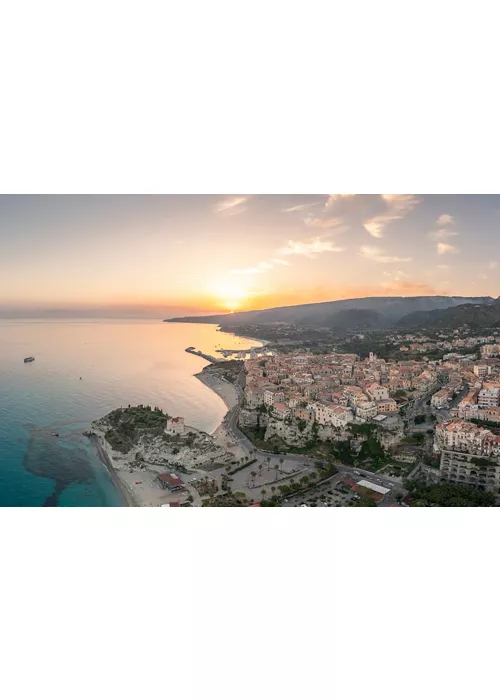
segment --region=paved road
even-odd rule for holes
[[[250,454],[256,449],[252,442],[244,435],[237,425],[240,409],[238,405],[229,411],[224,420],[225,426],[233,439],[238,442],[247,456],[260,462],[267,462],[267,458],[271,457],[270,465],[274,464],[282,457],[284,461],[283,466],[297,467],[312,470],[319,459],[298,454],[282,454],[265,452],[258,449],[256,453]],[[341,475],[345,475],[357,481],[365,479],[389,489],[394,489],[394,493],[403,491],[402,485],[393,479],[358,468],[347,465],[335,464]],[[234,476],[236,482],[234,486],[250,495],[256,496],[260,489],[249,489],[244,486],[250,472],[254,468],[254,464],[247,470],[243,470]],[[384,503],[391,500],[388,494],[384,499]],[[425,402],[429,397],[425,396],[420,401]],[[225,470],[217,470],[213,475],[217,474]]]

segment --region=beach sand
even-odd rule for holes
[[[226,426],[226,419],[229,412],[239,404],[239,396],[236,387],[231,383],[219,377],[206,372],[202,372],[194,375],[219,396],[224,402],[228,410],[222,422],[212,434],[212,436],[218,444],[234,454],[235,458],[238,459],[246,456],[245,452],[234,439],[229,432]]]
[[[113,454],[112,448],[105,440],[103,434],[97,431],[91,438],[96,446],[101,461],[105,464],[112,479],[123,498],[123,505],[135,507],[160,506],[165,503],[185,501],[189,494],[189,490],[173,493],[159,487],[156,481],[159,471],[143,469],[131,469],[127,461]]]
[[[158,470],[139,469],[131,468],[128,460],[117,455],[106,441],[103,432],[95,430],[95,434],[91,438],[95,445],[102,462],[107,467],[108,471],[123,499],[123,505],[139,507],[159,506],[172,502],[184,503],[189,495],[193,496],[193,505],[201,505],[201,500],[196,490],[182,477],[186,484],[186,490],[172,493],[159,487],[156,482]],[[236,459],[246,456],[243,450],[230,434],[226,426],[226,419],[229,413],[239,402],[238,392],[235,386],[229,382],[217,376],[201,372],[195,376],[219,396],[224,402],[228,410],[224,419],[212,435],[217,444],[233,453]],[[198,476],[205,472],[192,472]]]

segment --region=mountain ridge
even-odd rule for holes
[[[253,311],[237,312],[229,314],[217,314],[209,316],[191,316],[167,319],[163,322],[228,324],[235,325],[247,323],[258,325],[293,324],[314,328],[377,328],[392,327],[406,317],[416,313],[426,314],[436,311],[444,311],[465,305],[480,306],[491,306],[495,300],[491,297],[476,297],[442,296],[401,297],[370,297],[347,299],[273,308]]]

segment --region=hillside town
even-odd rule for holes
[[[93,425],[95,438],[106,453],[131,505],[250,506],[445,506],[496,505],[500,490],[500,335],[475,336],[464,330],[430,336],[424,332],[386,336],[385,347],[391,343],[410,356],[397,359],[374,352],[344,352],[331,345],[326,353],[310,347],[280,349],[277,345],[246,353],[244,359],[215,359],[196,376],[226,402],[228,413],[212,436],[185,425],[184,418],[168,416],[157,408],[139,406],[115,411]],[[348,342],[377,343],[377,336],[358,334]],[[438,344],[441,356],[434,356]]]
[[[245,361],[246,381],[243,406],[239,418],[240,427],[254,437],[259,434],[268,444],[277,438],[288,447],[304,448],[313,441],[334,444],[352,440],[354,432],[359,449],[359,429],[364,425],[378,441],[393,461],[417,466],[412,475],[431,483],[454,483],[497,493],[500,483],[500,416],[500,344],[497,336],[471,337],[437,340],[444,350],[480,347],[476,353],[446,353],[441,360],[430,360],[424,356],[421,360],[388,361],[371,352],[363,359],[352,353],[317,354],[297,351],[283,355]],[[429,351],[429,338],[407,335],[403,339],[410,342],[400,350]],[[408,476],[410,468],[402,472]]]

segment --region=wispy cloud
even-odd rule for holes
[[[296,205],[284,209],[283,212],[287,213],[298,212],[307,211],[312,207],[317,206],[318,203],[306,203],[302,204]]]
[[[457,247],[447,243],[442,242],[438,242],[436,247],[437,251],[438,254],[441,255],[449,253],[456,253],[460,252],[458,247],[457,249]]]
[[[444,265],[437,265],[437,268],[441,270],[449,270],[450,268],[450,266],[448,265],[442,264]]]
[[[497,269],[498,265],[498,262],[496,261],[490,261],[488,265],[488,269],[492,270]]]
[[[313,257],[318,254],[328,252],[341,252],[345,249],[338,246],[331,240],[318,237],[306,240],[298,241],[289,240],[287,246],[278,251],[280,255],[299,255],[309,257]]]
[[[382,238],[386,228],[392,222],[402,219],[416,207],[421,201],[415,195],[409,194],[381,194],[380,197],[386,206],[385,211],[364,221],[364,227],[373,238]]]
[[[311,217],[307,217],[303,219],[307,226],[312,227],[325,228],[329,229],[343,227],[344,223],[342,219],[338,217],[332,218]]]
[[[233,196],[227,197],[221,200],[214,205],[214,212],[217,213],[229,215],[236,215],[244,212],[247,208],[247,204],[253,195],[235,195]]]
[[[339,200],[353,198],[357,196],[356,194],[329,194],[325,203],[324,208],[326,212],[333,207]]]
[[[454,222],[454,217],[448,214],[442,214],[437,218],[436,222],[438,226],[445,226],[452,225],[456,222]]]
[[[404,272],[400,270],[395,270],[397,271],[384,271],[383,273],[384,277],[386,277],[392,280],[393,281],[400,281],[409,277],[409,275]]]
[[[362,246],[360,249],[361,256],[378,263],[387,263],[410,262],[413,258],[405,258],[394,256],[386,255],[385,251],[381,249],[376,247],[366,246]]]
[[[269,261],[274,264],[279,265],[286,266],[290,266],[291,264],[290,262],[282,259],[273,258]]]
[[[459,235],[459,233],[453,230],[442,228],[437,230],[432,231],[429,233],[429,237],[436,241],[442,240]]]

